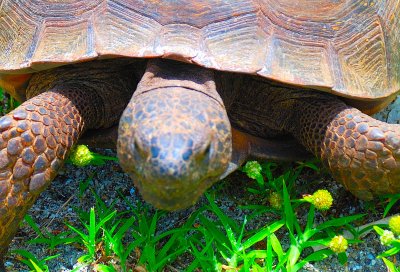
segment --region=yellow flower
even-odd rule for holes
[[[272,207],[276,209],[281,209],[282,205],[282,199],[281,195],[276,192],[272,192],[269,197],[268,200],[271,206]]]
[[[315,206],[315,208],[319,210],[324,211],[328,210],[332,205],[333,201],[332,195],[327,190],[321,189],[322,190],[318,190],[311,196],[309,195],[302,198],[311,203]]]
[[[262,168],[260,164],[256,161],[248,161],[243,168],[243,170],[247,175],[249,178],[256,179],[261,175],[261,172]]]
[[[86,145],[79,145],[77,146],[71,150],[70,157],[71,162],[75,165],[81,167],[89,165],[94,158],[94,157],[89,149]]]
[[[334,237],[333,237],[329,245],[329,248],[336,253],[341,253],[346,251],[348,247],[348,242],[342,235],[338,235]]]
[[[395,240],[395,237],[392,231],[386,230],[384,230],[384,232],[381,237],[380,235],[380,240],[382,245],[388,245],[393,241]]]
[[[397,216],[393,216],[389,221],[389,227],[394,234],[396,235],[400,235],[400,215],[395,215]]]

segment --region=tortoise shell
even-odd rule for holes
[[[175,59],[196,64],[213,69],[251,74],[287,83],[330,92],[346,97],[365,100],[383,99],[394,95],[400,88],[400,0],[272,0],[162,0],[66,0],[16,1],[0,0],[0,85],[5,86],[14,80],[21,85],[19,76],[3,74],[25,74],[66,64],[101,58],[122,57],[152,58],[159,57]],[[16,92],[24,88],[16,88]]]

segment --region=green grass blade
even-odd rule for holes
[[[89,234],[88,241],[89,245],[88,250],[89,248],[89,253],[94,254],[92,255],[94,258],[96,243],[96,233],[97,233],[95,213],[93,206],[90,211],[90,219],[89,230]]]
[[[336,227],[345,225],[353,221],[360,219],[366,215],[364,214],[356,214],[358,215],[347,216],[345,217],[332,219],[321,224],[317,226],[316,225],[315,232],[318,232],[324,229],[331,227]]]
[[[309,230],[313,228],[314,221],[315,215],[315,206],[311,204],[309,209],[309,213],[308,213],[306,226],[304,232],[304,234],[308,232]],[[306,237],[305,239],[307,239]]]
[[[284,224],[282,220],[275,222],[269,226],[265,227],[245,241],[242,245],[241,250],[243,249],[243,250],[247,249],[252,246],[256,243],[262,240],[269,235],[275,232],[283,226]]]
[[[229,243],[229,239],[227,238],[225,234],[224,234],[216,227],[215,222],[213,222],[209,220],[205,217],[203,215],[199,215],[199,219],[201,223],[204,227],[210,234],[213,237],[221,244],[227,244]]]
[[[27,224],[35,231],[35,233],[41,237],[45,237],[44,236],[38,225],[36,224],[31,216],[27,214],[28,215],[25,215],[24,219]]]
[[[400,272],[400,270],[395,267],[394,263],[385,258],[382,258],[382,259],[387,267],[390,271],[391,272]]]
[[[95,224],[94,226],[94,230],[96,234],[102,226],[106,224],[106,222],[107,222],[111,219],[116,216],[117,211],[115,210],[109,214],[101,220],[100,221],[100,222],[96,224],[95,222],[95,218],[94,209],[93,210],[94,219],[93,223]],[[89,224],[92,224],[92,216],[91,219],[91,223]],[[92,211],[91,212],[92,214]]]
[[[284,253],[281,245],[278,239],[274,233],[271,233],[270,237],[270,243],[274,252],[276,253],[279,262],[282,261],[283,257],[284,257]]]
[[[399,201],[400,201],[400,194],[397,194],[390,196],[390,200],[388,204],[386,206],[384,210],[383,217],[386,217],[390,210],[394,205],[395,204]]]
[[[213,212],[216,214],[226,230],[228,227],[232,229],[233,227],[233,231],[234,233],[238,233],[240,228],[239,227],[237,223],[232,219],[225,215],[222,211],[214,202],[214,201],[209,194],[206,194],[206,196],[209,202],[212,212]]]

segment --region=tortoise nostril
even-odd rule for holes
[[[208,143],[208,144],[203,153],[203,156],[207,156],[208,157],[211,151],[211,143]]]
[[[137,139],[134,139],[133,148],[133,153],[137,155],[142,158],[145,158],[146,157],[146,153],[139,143],[138,143]]]
[[[213,152],[213,150],[211,142],[209,142],[205,148],[204,148],[202,152],[199,153],[200,156],[199,157],[203,164],[207,164],[211,157]]]

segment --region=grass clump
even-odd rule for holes
[[[14,109],[20,105],[21,104],[3,90],[4,89],[0,88],[0,116],[2,116],[6,114]]]
[[[34,271],[47,271],[47,263],[60,257],[57,249],[65,245],[77,247],[83,251],[77,260],[75,271],[83,267],[89,267],[97,271],[164,271],[176,265],[177,260],[185,260],[185,271],[298,271],[310,262],[318,262],[332,255],[336,255],[340,263],[345,265],[347,261],[346,247],[362,242],[359,238],[360,232],[352,224],[364,217],[363,213],[334,219],[328,212],[334,201],[330,193],[324,189],[318,190],[309,195],[298,196],[295,180],[306,167],[318,171],[318,167],[312,162],[303,163],[283,171],[276,163],[260,163],[253,161],[245,165],[242,169],[254,182],[247,185],[246,191],[261,203],[238,206],[243,217],[234,219],[219,205],[213,190],[206,193],[207,203],[199,207],[177,226],[162,228],[160,221],[169,213],[155,210],[137,201],[133,202],[121,194],[119,196],[126,209],[119,212],[114,201],[107,205],[93,190],[94,201],[93,207],[82,209],[74,208],[80,223],[66,222],[67,231],[55,235],[41,230],[28,215],[25,220],[38,236],[29,243],[42,244],[49,248],[49,257],[39,259],[27,251],[14,251],[20,260]],[[384,230],[377,227],[376,230],[382,237],[389,249],[379,256],[389,267],[392,256],[400,251],[400,242],[393,230]],[[90,187],[91,176],[79,185],[79,197],[83,196],[85,191]],[[270,219],[261,227],[251,223],[260,216]],[[346,228],[357,238],[346,239],[341,232]],[[397,200],[390,199],[388,206],[393,207]]]

